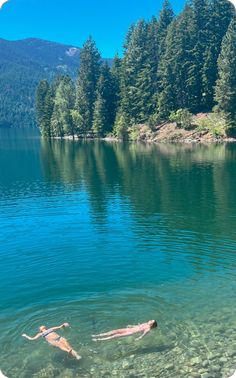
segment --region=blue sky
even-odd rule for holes
[[[134,22],[141,18],[150,19],[152,15],[156,15],[160,11],[162,4],[162,0],[63,0],[9,0],[0,11],[0,38],[12,40],[35,37],[81,47],[89,35],[92,35],[103,57],[112,57],[116,52],[121,53],[123,41],[129,26]],[[184,0],[176,0],[171,2],[176,13],[183,8]]]

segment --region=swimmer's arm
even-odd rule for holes
[[[36,340],[42,336],[42,333],[41,332],[37,334],[33,337],[31,337],[25,334],[22,334],[22,338],[23,337],[31,341]]]
[[[55,331],[65,327],[69,327],[69,323],[64,323],[59,326],[49,328],[53,331]]]
[[[142,335],[135,339],[135,340],[139,340],[143,338],[146,334],[150,332],[150,330],[147,330],[143,332]]]

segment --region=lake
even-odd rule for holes
[[[236,278],[236,145],[155,145],[98,141],[48,141],[26,131],[0,130],[0,227],[1,299],[0,368],[9,378],[96,377],[227,378],[236,368],[236,318],[235,314]],[[66,337],[83,358],[78,362],[59,350],[50,346],[43,340],[29,341],[21,337],[22,332],[35,336],[40,325],[55,326],[68,321],[71,327],[58,333]],[[159,327],[137,342],[134,337],[94,343],[90,335],[147,321],[156,318]]]

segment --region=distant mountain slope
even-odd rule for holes
[[[34,113],[34,108],[35,90],[39,81],[44,78],[50,79],[55,75],[64,73],[75,77],[79,66],[80,49],[75,47],[37,39],[28,39],[17,41],[9,41],[0,39],[0,127],[20,127],[31,126],[35,124]]]

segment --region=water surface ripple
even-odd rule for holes
[[[122,143],[56,141],[49,142],[24,132],[0,130],[0,229],[1,299],[0,368],[9,378],[76,377],[192,377],[227,378],[236,366],[236,320],[235,315],[236,279],[236,145],[197,146],[179,145],[149,145]],[[20,337],[22,333],[35,334],[39,325],[56,325],[68,320],[72,327],[61,332],[84,358],[79,363],[41,341],[30,342]],[[92,343],[91,334],[145,321],[156,318],[160,327],[140,341],[131,338],[103,343]]]

